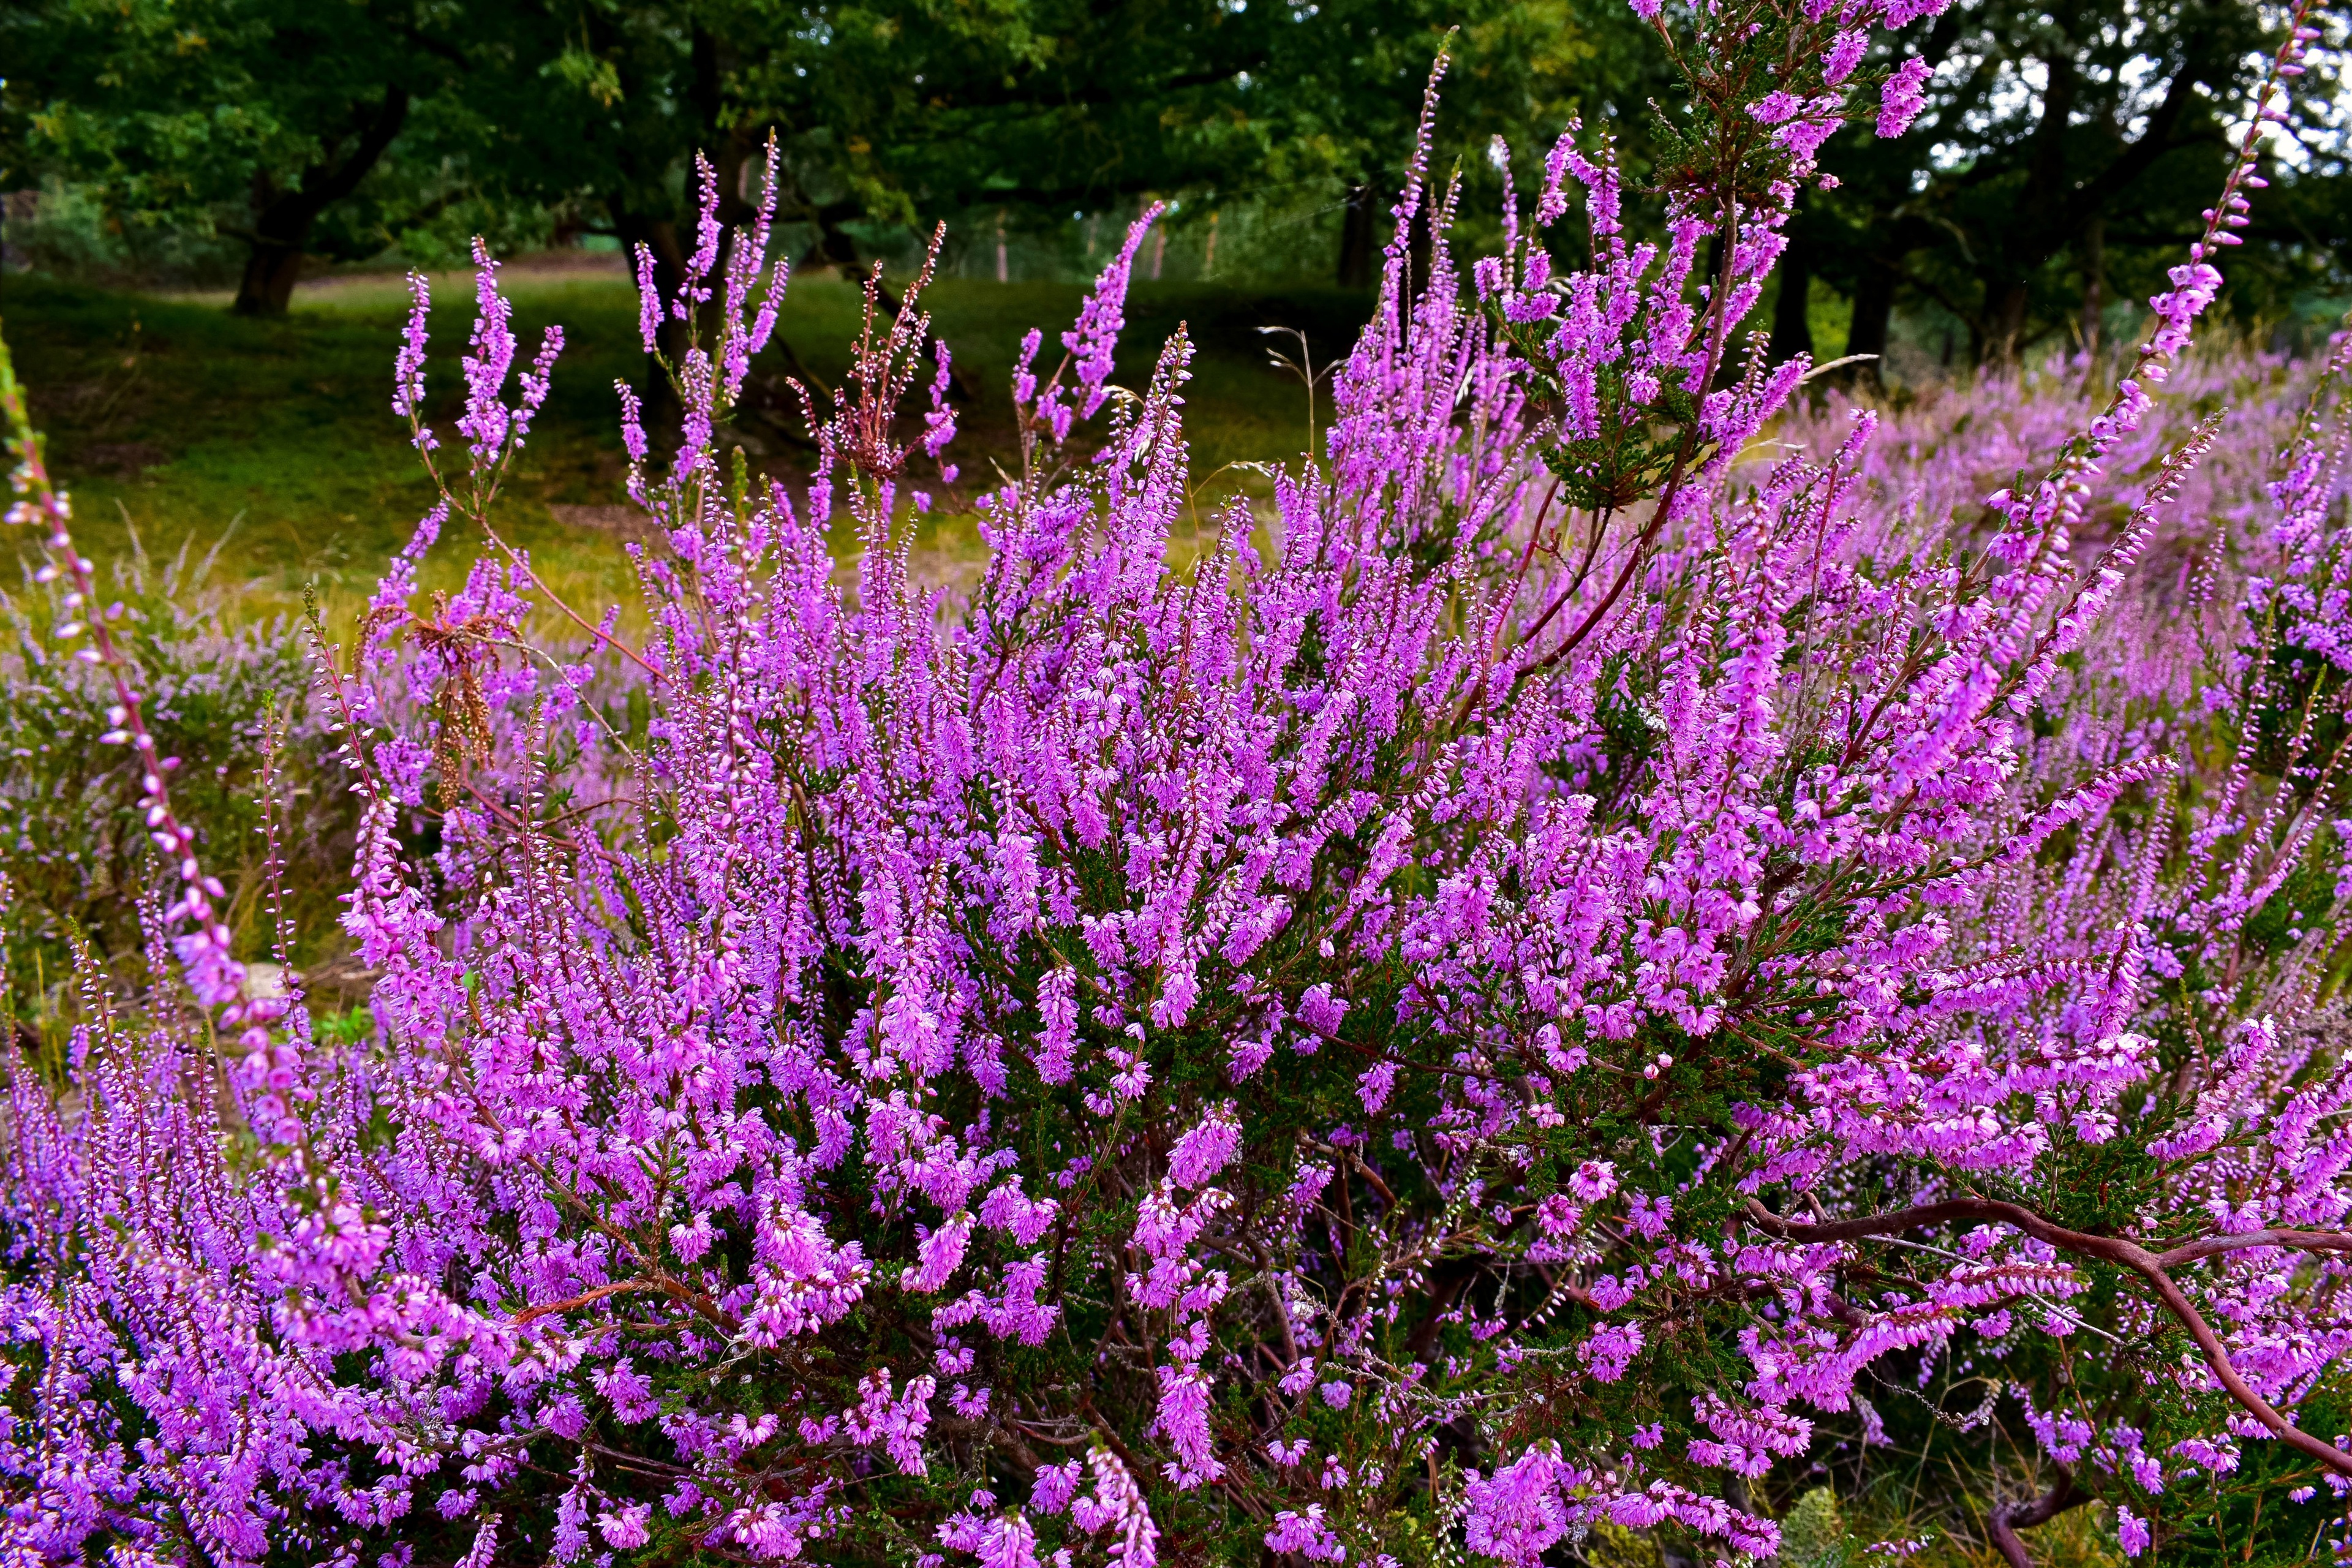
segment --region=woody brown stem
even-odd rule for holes
[[[2076,1489],[2072,1474],[2063,1468],[2057,1470],[2057,1479],[2048,1491],[2030,1502],[1995,1505],[1990,1516],[1990,1529],[1993,1543],[2012,1568],[2034,1568],[2018,1531],[2043,1524],[2063,1512],[2090,1500],[2089,1497]]]
[[[1955,1199],[1883,1215],[1816,1224],[1788,1220],[1750,1198],[1746,1210],[1761,1229],[1793,1239],[1829,1242],[1887,1236],[1964,1219],[2006,1224],[2062,1250],[2105,1261],[2138,1275],[2195,1342],[2212,1373],[2231,1397],[2282,1441],[2341,1475],[2352,1479],[2352,1455],[2296,1427],[2243,1379],[2220,1339],[2166,1269],[2168,1259],[2183,1260],[2254,1246],[2294,1247],[2315,1250],[2352,1250],[2352,1237],[2332,1233],[2267,1231],[2252,1235],[2269,1238],[2218,1237],[2185,1244],[2160,1256],[2128,1239],[2094,1236],[2063,1227],[2020,1205],[1993,1200]]]

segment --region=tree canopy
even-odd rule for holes
[[[2267,37],[2260,13],[2237,0],[2082,0],[2063,5],[1978,0],[1914,26],[1917,52],[1935,64],[1927,111],[1899,140],[1843,135],[1825,161],[1843,181],[1840,190],[1812,197],[1798,223],[1783,300],[1801,300],[1808,276],[1823,278],[1853,301],[1852,351],[1881,353],[1897,298],[1933,302],[1961,325],[1970,360],[2006,359],[2051,333],[2095,340],[2105,305],[2164,288],[2162,270],[2202,226],[2201,210],[2250,88],[2262,72]],[[2347,236],[2329,129],[2335,75],[2306,77],[2301,179],[2289,178],[2303,199],[2249,235],[2259,258],[2240,285],[2273,310],[2296,289],[2336,274]],[[1783,352],[1805,346],[1801,311],[1782,310],[1775,332]]]
[[[127,227],[198,227],[247,245],[238,310],[282,310],[305,253],[348,260],[395,246],[436,255],[461,231],[509,237],[584,228],[654,252],[666,286],[676,279],[696,152],[715,162],[726,222],[745,216],[761,146],[774,135],[784,176],[781,216],[813,236],[807,260],[853,268],[880,242],[984,211],[1038,231],[1160,195],[1198,214],[1241,203],[1297,215],[1337,282],[1369,284],[1432,58],[1451,58],[1437,154],[1478,185],[1497,133],[1550,135],[1580,120],[1589,146],[1611,135],[1636,193],[1675,98],[1646,24],[1618,0],[994,0],[785,5],[771,0],[530,0],[483,8],[422,0],[67,0],[36,5],[0,5],[0,37],[11,63],[0,157],[14,172],[86,184]],[[2161,260],[2189,234],[2268,36],[2263,14],[2239,0],[2076,0],[2060,6],[1971,0],[1904,29],[1899,45],[1932,64],[1927,113],[1900,139],[1844,133],[1824,155],[1841,188],[1811,195],[1794,221],[1773,333],[1783,353],[1811,345],[1811,300],[1822,284],[1850,302],[1849,351],[1883,353],[1898,302],[1947,319],[1972,360],[2008,357],[2047,339],[2095,340],[2105,305],[2161,288]],[[2233,285],[2254,309],[2277,315],[2339,285],[2352,216],[2345,196],[2334,55],[2321,50],[2305,82],[2294,156],[2272,171],[2287,187],[2244,236],[2252,258]],[[1544,149],[1517,147],[1524,179]]]

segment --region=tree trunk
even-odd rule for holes
[[[2005,368],[2017,364],[2026,327],[2030,293],[2024,279],[1997,280],[1988,277],[1984,291],[1986,311],[1984,322],[1979,333],[1978,360]]]
[[[291,232],[270,233],[258,224],[232,308],[234,314],[248,317],[280,317],[288,311],[298,278],[313,216],[305,213],[284,226]]]
[[[250,238],[251,251],[232,310],[242,317],[279,316],[285,314],[297,281],[304,247],[316,219],[335,203],[347,197],[378,162],[404,122],[410,101],[405,88],[387,86],[380,105],[352,131],[356,138],[347,153],[339,159],[331,155],[349,138],[339,138],[328,159],[307,168],[292,189],[276,193],[265,179],[257,181],[257,216]]]
[[[1896,276],[1894,268],[1875,258],[1865,258],[1852,301],[1851,323],[1845,352],[1849,353],[1879,356],[1849,368],[1850,384],[1884,387],[1883,365],[1887,348]]]
[[[865,275],[854,238],[841,224],[841,216],[832,209],[821,209],[814,217],[816,234],[809,250],[801,260],[803,268],[830,268],[838,271],[844,280],[855,283],[861,280]]]
[[[2085,284],[2081,329],[2086,354],[2096,355],[2101,345],[2105,282],[2104,216],[2095,214],[2082,226],[2082,262]]]
[[[1373,184],[1360,183],[1350,190],[1345,202],[1336,279],[1340,288],[1369,289],[1377,284],[1379,269],[1378,206]]]
[[[1726,255],[1721,234],[1710,234],[1705,253],[1702,278],[1707,289],[1710,304],[1709,326],[1705,331],[1706,341],[1712,342],[1712,301],[1722,295],[1724,289]],[[1716,364],[1706,390],[1719,391],[1737,384],[1741,374],[1743,363],[1743,338],[1735,331],[1726,335],[1721,346],[1721,358]]]
[[[818,232],[814,243],[803,259],[803,266],[831,267],[847,282],[862,287],[871,271],[859,256],[856,240],[844,225],[860,216],[862,209],[853,203],[845,202],[815,210],[814,221]],[[898,296],[887,283],[878,289],[877,298],[883,309],[895,315],[899,308]]]
[[[1425,292],[1432,278],[1434,253],[1433,206],[1439,196],[1436,191],[1424,186],[1420,202],[1410,217],[1407,237],[1407,298],[1417,299]]]
[[[1784,251],[1778,268],[1779,289],[1772,321],[1769,354],[1774,363],[1783,363],[1801,354],[1810,358],[1815,353],[1809,316],[1811,262],[1810,249],[1802,240],[1795,240]]]

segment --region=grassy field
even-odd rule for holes
[[[14,274],[0,280],[0,330],[12,346],[60,480],[73,490],[84,549],[94,555],[141,542],[152,552],[222,542],[221,570],[255,611],[286,607],[311,585],[334,605],[361,598],[433,498],[389,405],[391,372],[406,297],[396,278],[342,279],[304,289],[286,320],[260,323],[229,317],[223,300],[113,294]],[[505,502],[504,527],[567,595],[600,603],[625,589],[621,551],[604,521],[622,500],[615,378],[641,378],[634,289],[621,274],[515,266],[507,274],[519,328],[531,345],[546,324],[562,323],[568,341],[550,400]],[[1229,489],[1246,477],[1216,471],[1234,460],[1292,458],[1307,442],[1305,395],[1297,381],[1268,365],[1261,325],[1303,328],[1318,359],[1344,351],[1370,308],[1370,297],[1331,290],[1245,291],[1202,284],[1138,285],[1131,299],[1118,379],[1134,385],[1181,321],[1200,346],[1186,412],[1203,490]],[[1013,444],[1007,379],[1024,331],[1037,325],[1052,348],[1082,298],[1077,287],[948,280],[928,300],[970,394],[956,448],[969,482]],[[763,355],[754,379],[782,377],[793,362],[827,382],[845,369],[860,312],[857,290],[829,275],[793,282],[779,335],[790,348]],[[468,277],[435,277],[430,417],[448,436],[473,303]],[[788,476],[806,464],[807,449],[747,424],[745,442],[759,468]],[[951,555],[977,548],[967,519],[950,503],[934,510],[923,545]],[[439,572],[452,574],[464,556],[445,549]]]

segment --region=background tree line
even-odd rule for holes
[[[307,258],[446,259],[471,232],[514,247],[583,232],[651,248],[668,275],[682,255],[692,153],[710,153],[733,218],[747,213],[753,165],[771,133],[784,156],[783,213],[808,238],[801,263],[851,267],[947,219],[987,218],[1036,233],[1157,196],[1181,199],[1180,223],[1242,205],[1294,218],[1296,268],[1348,287],[1369,285],[1431,58],[1453,37],[1441,148],[1467,181],[1466,223],[1489,225],[1498,181],[1491,139],[1507,133],[1521,187],[1538,176],[1545,142],[1574,119],[1613,136],[1637,184],[1673,120],[1667,72],[1623,0],[905,0],[793,5],[764,0],[63,0],[0,4],[0,185],[75,190],[130,240],[205,235],[242,246],[239,312],[282,313]],[[1847,352],[1881,351],[1898,307],[1927,310],[1948,325],[1947,354],[1981,363],[2053,340],[2096,340],[2113,306],[2147,295],[2191,235],[2274,18],[2244,0],[1965,0],[1903,41],[1937,64],[1929,111],[1898,141],[1850,132],[1827,156],[1842,187],[1807,198],[1772,321],[1777,349],[1809,348],[1822,310],[1848,315]],[[2323,315],[2343,281],[2351,215],[2333,54],[2304,81],[2302,111],[2233,280],[2241,311],[2272,317]]]

